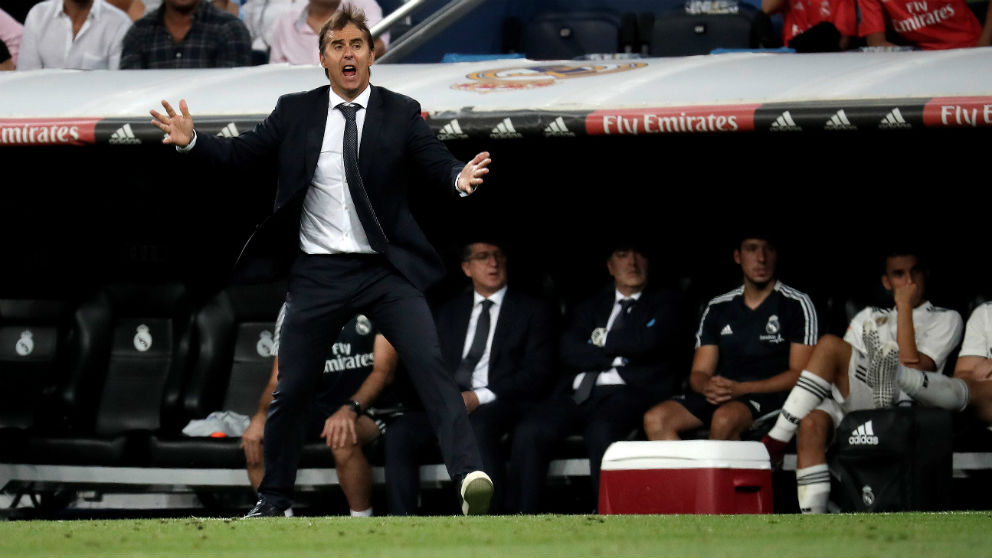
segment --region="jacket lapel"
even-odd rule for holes
[[[374,152],[378,145],[381,126],[383,119],[382,98],[378,91],[378,88],[370,85],[371,91],[362,131],[361,144],[359,151],[359,171],[364,180],[368,177],[370,167],[373,161]]]
[[[306,134],[304,147],[306,176],[307,176],[306,185],[309,186],[312,182],[321,148],[328,115],[329,93],[330,85],[320,88],[319,93],[313,97],[315,105],[309,108],[308,114],[313,116],[307,116],[309,123]]]

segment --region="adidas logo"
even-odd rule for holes
[[[879,128],[882,129],[910,129],[912,127],[903,117],[899,108],[897,107],[891,111],[880,121]]]
[[[731,328],[729,324],[728,324],[721,330],[720,334],[721,336],[728,335],[732,335],[733,333]]]
[[[490,138],[497,139],[520,138],[523,136],[516,131],[511,120],[507,117],[494,128],[492,130],[490,134]]]
[[[138,144],[142,143],[140,139],[136,138],[129,123],[125,124],[111,135],[108,141],[111,144]]]
[[[844,110],[840,109],[826,122],[825,129],[830,130],[856,130],[857,128],[848,119]]]
[[[791,115],[790,111],[787,110],[780,115],[776,119],[771,125],[771,131],[801,131],[802,127],[796,124]]]
[[[236,137],[240,135],[239,131],[234,122],[229,122],[216,136],[227,137]]]
[[[467,139],[469,136],[462,131],[457,119],[451,121],[440,129],[438,135],[438,139],[445,141],[455,139]]]
[[[870,419],[852,431],[848,441],[850,445],[879,445],[879,438],[874,434],[872,422]]]
[[[560,116],[554,120],[544,129],[543,134],[546,137],[575,137],[574,133],[568,130],[562,117]]]

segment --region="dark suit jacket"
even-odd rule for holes
[[[497,395],[498,400],[538,400],[546,391],[551,374],[554,345],[550,307],[538,299],[510,289],[506,293],[498,317],[490,351],[489,382],[488,388]],[[460,363],[470,319],[474,292],[470,289],[443,305],[437,313],[436,323],[442,347],[442,353],[450,371],[454,373]]]
[[[422,180],[457,194],[453,183],[463,166],[434,135],[422,118],[420,105],[413,99],[373,85],[363,127],[359,158],[360,172],[374,212],[388,241],[384,257],[413,284],[423,290],[444,276],[445,266],[413,218],[407,202],[407,190],[412,180]],[[192,153],[205,159],[243,167],[262,161],[275,159],[278,180],[272,216],[260,225],[238,259],[240,267],[257,261],[266,262],[261,278],[283,274],[298,252],[300,215],[303,199],[315,173],[329,109],[329,85],[314,90],[281,96],[271,114],[252,131],[235,138],[223,138],[200,133]]]
[[[581,303],[577,306],[561,339],[560,347],[561,359],[566,371],[563,378],[569,388],[576,374],[589,371],[598,372],[611,369],[615,357],[620,356],[629,360],[625,366],[616,367],[626,385],[662,396],[668,396],[680,381],[679,359],[684,333],[681,322],[682,317],[680,299],[676,293],[646,290],[632,308],[623,326],[610,331],[604,346],[600,348],[591,342],[593,329],[605,328],[615,303],[615,289],[611,284],[610,288],[597,296]]]

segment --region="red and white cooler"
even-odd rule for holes
[[[747,514],[772,513],[773,501],[770,459],[766,449],[760,442],[694,440],[679,441],[617,442],[608,447],[602,462],[598,510],[600,514]]]

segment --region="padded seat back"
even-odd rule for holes
[[[650,51],[651,56],[683,56],[705,54],[719,48],[758,48],[766,45],[771,35],[771,25],[767,16],[753,6],[741,4],[738,13],[700,14],[691,14],[679,9],[659,14],[653,24]]]
[[[286,286],[284,282],[264,284],[247,284],[231,285],[207,302],[195,317],[197,354],[183,398],[183,411],[187,420],[202,418],[213,411],[228,410],[251,416],[256,411],[260,395],[270,376],[274,357],[272,351],[275,332],[274,325],[280,307],[285,298]]]
[[[523,50],[527,57],[533,59],[570,59],[590,53],[615,53],[619,51],[620,33],[620,18],[617,14],[609,12],[550,12],[538,16],[525,25],[521,41]]]
[[[94,415],[93,434],[108,438],[133,430],[154,430],[177,427],[177,411],[188,362],[189,343],[190,307],[184,286],[177,284],[152,285],[116,285],[105,287],[95,300],[81,308],[79,321],[82,334],[91,342],[94,355],[77,378],[69,396],[84,415]],[[96,408],[90,412],[87,408],[94,393]]]
[[[58,380],[64,362],[63,355],[69,343],[68,339],[70,332],[65,319],[69,305],[63,301],[51,300],[9,299],[0,301],[0,384],[3,388],[0,392],[0,428],[14,428],[25,429],[34,425],[37,411],[45,389],[53,386]]]

